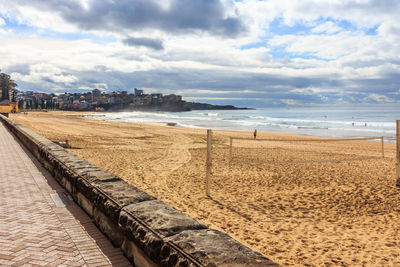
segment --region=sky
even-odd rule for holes
[[[92,0],[0,0],[0,71],[10,74],[23,92],[29,90],[52,93],[71,92],[84,92],[97,88],[107,92],[124,90],[131,92],[136,88],[144,89],[146,93],[178,94],[190,101],[257,107],[360,106],[396,106],[400,105],[400,1],[396,0],[264,0]]]

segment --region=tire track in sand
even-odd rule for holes
[[[163,200],[166,200],[166,198],[171,201],[173,198],[176,202],[179,198],[175,196],[180,193],[171,188],[171,182],[168,181],[168,178],[171,177],[171,173],[178,169],[191,160],[191,154],[189,150],[191,144],[193,144],[193,140],[189,137],[185,135],[181,134],[177,134],[173,136],[171,142],[165,150],[158,159],[148,162],[146,169],[148,170],[146,174],[148,180],[152,180],[153,186],[157,195],[156,197]]]

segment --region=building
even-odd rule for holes
[[[50,109],[73,110],[108,110],[112,111],[121,110],[133,110],[137,109],[144,110],[148,110],[187,111],[183,108],[185,101],[183,101],[181,96],[172,94],[164,96],[162,93],[144,94],[142,90],[135,88],[135,94],[125,91],[101,92],[98,88],[84,93],[70,93],[66,92],[61,94],[49,94],[29,91],[25,92],[19,92],[18,97],[18,106],[22,109]]]
[[[151,94],[151,98],[152,98],[151,104],[155,105],[160,104],[163,102],[163,95],[161,94]]]
[[[101,91],[98,89],[94,89],[92,92],[92,101],[99,101],[101,98]]]
[[[143,101],[142,103],[147,106],[151,104],[152,102],[152,98],[151,94],[146,94],[141,96],[144,96],[142,97]]]
[[[134,90],[134,94],[135,96],[139,96],[143,95],[143,90],[140,90],[136,88]]]
[[[182,101],[182,96],[173,94],[168,95],[164,96],[164,102],[172,103],[174,102],[178,102]]]

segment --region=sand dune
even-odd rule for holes
[[[81,117],[79,113],[61,112],[36,113],[32,112],[27,115],[15,114],[10,117],[48,138],[60,140],[68,139],[72,146],[81,148],[70,151],[111,172],[209,226],[223,231],[282,265],[310,265],[393,266],[400,265],[400,189],[395,187],[395,145],[385,144],[385,158],[379,158],[379,143],[370,142],[298,144],[286,143],[274,148],[274,142],[265,143],[266,148],[255,151],[247,145],[236,144],[235,162],[229,165],[229,136],[251,137],[253,133],[237,131],[214,131],[213,150],[213,173],[211,183],[211,198],[205,197],[205,175],[206,131],[199,129],[189,129],[152,124],[108,122]],[[341,162],[266,164],[260,162],[301,159],[305,160],[353,158],[357,156],[377,156],[373,159]],[[259,133],[257,138],[300,138],[292,135],[272,133]]]

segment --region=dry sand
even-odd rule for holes
[[[385,144],[385,157],[358,161],[297,164],[257,164],[257,157],[264,161],[278,161],[294,159],[309,160],[343,157],[344,152],[351,158],[363,155],[379,155],[379,143],[375,142],[283,144],[281,149],[273,148],[274,142],[265,142],[269,150],[234,149],[235,162],[229,167],[229,136],[251,137],[253,133],[236,131],[214,131],[213,164],[213,174],[211,182],[211,198],[205,197],[205,174],[206,130],[191,129],[140,123],[117,123],[84,118],[73,112],[32,112],[27,115],[19,114],[11,115],[11,119],[19,122],[47,138],[61,140],[68,139],[73,146],[82,149],[71,149],[72,152],[109,171],[209,226],[225,232],[246,245],[283,265],[305,265],[400,266],[400,189],[395,187],[395,145]],[[257,138],[299,138],[287,134],[259,133]]]

